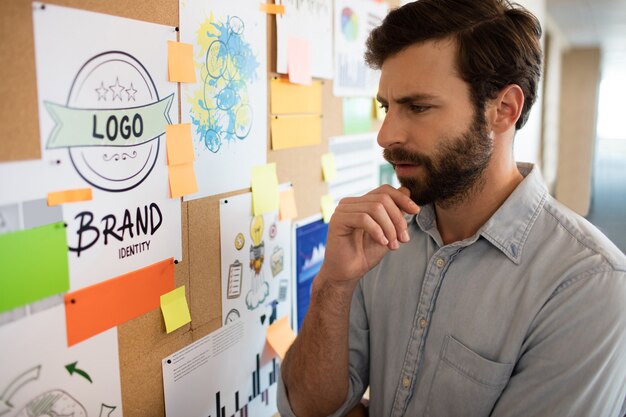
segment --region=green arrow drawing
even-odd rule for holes
[[[91,383],[93,383],[92,380],[88,374],[84,371],[76,367],[77,363],[78,362],[74,362],[65,366],[71,376],[75,373],[76,373],[82,376],[86,379]]]

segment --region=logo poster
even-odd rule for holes
[[[170,257],[181,258],[180,200],[169,198],[165,145],[165,125],[176,122],[177,107],[176,84],[167,81],[167,41],[176,39],[175,28],[57,6],[35,4],[33,10],[42,157],[54,179],[58,191],[80,180],[81,187],[93,189],[92,200],[64,205],[64,219],[67,224],[71,290],[77,289],[154,263]]]

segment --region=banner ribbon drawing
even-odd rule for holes
[[[174,97],[174,93],[163,99],[147,105],[129,108],[113,109],[90,109],[74,108],[49,102],[43,102],[46,108],[55,122],[55,126],[50,135],[47,145],[47,149],[66,148],[80,146],[129,146],[136,145],[150,141],[164,134],[166,124],[172,124],[169,113]]]

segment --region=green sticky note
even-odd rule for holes
[[[66,292],[69,288],[68,249],[65,227],[63,221],[30,229],[0,235],[0,312],[7,311],[59,293]]]
[[[354,134],[371,132],[372,126],[372,98],[353,97],[355,98],[343,98],[343,118],[344,134]]]
[[[279,199],[278,182],[275,163],[271,163],[264,165],[254,166],[252,170],[251,186],[252,192],[252,207],[254,216],[261,215],[267,212],[278,211],[279,205]]]

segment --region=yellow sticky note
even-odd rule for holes
[[[295,193],[293,187],[287,189],[280,192],[279,218],[282,221],[287,220],[291,220],[297,217],[297,210],[295,198]]]
[[[307,113],[322,114],[322,83],[319,81],[314,81],[309,86],[290,83],[286,78],[273,78],[270,83],[270,102],[272,114],[300,114]]]
[[[160,296],[160,306],[164,319],[167,333],[169,333],[192,321],[191,320],[190,314],[185,295],[185,287],[184,285]]]
[[[53,192],[48,193],[48,199],[47,197],[48,206],[54,206],[66,203],[84,201],[88,201],[92,200],[92,188],[84,188],[82,189],[76,189]]]
[[[177,165],[190,163],[194,161],[194,155],[191,130],[191,125],[188,123],[184,124],[166,125],[166,144],[168,165]]]
[[[254,166],[252,170],[251,184],[252,192],[252,207],[254,216],[260,215],[267,212],[278,211],[279,205],[279,199],[278,182],[275,163],[272,163],[264,165]]]
[[[282,360],[291,345],[296,338],[296,336],[289,323],[287,315],[286,316],[278,320],[268,327],[266,334],[266,340],[279,357]]]
[[[310,46],[308,40],[294,37],[290,37],[288,40],[288,65],[289,81],[292,83],[306,85],[311,85],[312,79],[310,65]]]
[[[189,164],[172,165],[168,166],[170,191],[172,198],[178,198],[182,196],[192,194],[197,192],[198,188],[193,163],[187,163]]]
[[[334,159],[334,155],[331,153],[327,153],[322,155],[321,159],[323,176],[325,182],[333,181],[336,177],[337,174],[336,171]]]
[[[375,97],[373,100],[373,118],[379,121],[384,121],[386,115],[385,111],[381,106],[381,105]]]
[[[321,117],[318,115],[310,115],[296,116],[287,115],[283,116],[276,116],[271,119],[271,131],[272,149],[275,150],[314,145],[321,143]]]
[[[196,77],[193,58],[193,45],[174,41],[168,41],[168,80],[174,82],[185,82],[192,83],[196,82]]]
[[[321,207],[322,215],[324,223],[329,223],[331,217],[335,210],[335,206],[333,198],[329,195],[323,195],[321,198]]]

